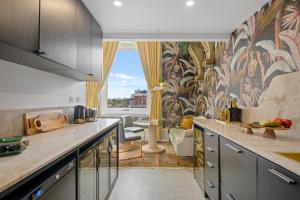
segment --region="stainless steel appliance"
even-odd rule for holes
[[[65,159],[56,164],[51,167],[39,175],[31,181],[25,184],[14,192],[7,196],[2,199],[5,200],[76,200],[76,161],[75,157]]]
[[[197,181],[202,190],[204,191],[204,169],[205,165],[204,146],[204,130],[200,127],[196,125],[194,125],[194,177]]]

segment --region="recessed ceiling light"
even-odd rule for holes
[[[191,7],[196,3],[192,0],[188,0],[186,3],[186,6]]]
[[[123,3],[121,1],[117,0],[116,0],[112,3],[116,6],[119,7],[123,5]]]

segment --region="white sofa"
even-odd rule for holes
[[[173,147],[176,154],[176,156],[194,156],[194,146],[193,129],[187,129],[187,130],[176,128],[171,128],[170,130],[169,137]]]

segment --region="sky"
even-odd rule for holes
[[[118,50],[117,54],[111,69],[110,74],[108,78],[108,98],[129,98],[131,94],[133,94],[135,89],[147,89],[147,85],[142,67],[142,66],[138,52],[133,50]]]

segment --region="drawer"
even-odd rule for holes
[[[220,199],[223,200],[238,200],[228,189],[225,185],[221,183],[220,186],[221,190],[220,193],[221,191],[220,197],[221,195]]]
[[[219,200],[219,183],[216,182],[212,180],[207,177],[205,177],[205,191],[208,196],[210,200]]]
[[[222,183],[227,186],[230,190],[238,199],[247,200],[252,200],[257,198],[257,187],[256,189],[257,181],[257,155],[242,147],[220,136],[220,178]]]
[[[219,168],[218,163],[213,163],[215,162],[208,160],[206,157],[205,162],[205,190],[210,198],[211,200],[214,199],[218,199],[219,195]]]
[[[208,130],[205,130],[204,138],[205,148],[205,156],[209,158],[210,160],[214,162],[218,162],[219,148],[219,135]]]
[[[268,199],[275,200],[285,200],[283,199],[292,200],[296,200],[300,198],[300,177],[297,175],[263,158],[259,157],[258,160],[258,200],[264,200]]]

